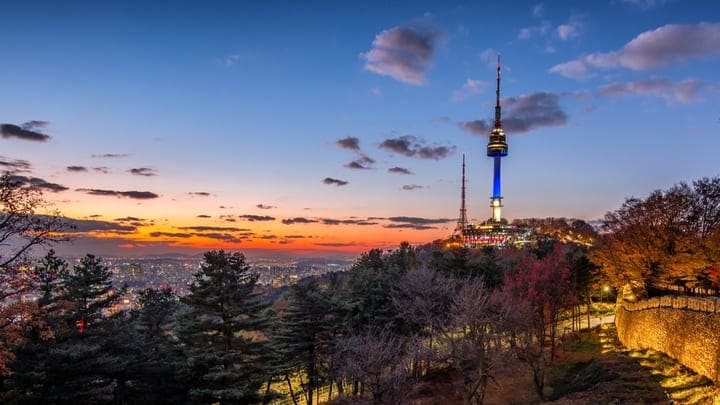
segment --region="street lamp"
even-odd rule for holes
[[[610,291],[610,287],[608,286],[603,286],[601,290],[601,302],[605,302],[604,301],[603,295],[606,293],[610,294],[609,293]]]

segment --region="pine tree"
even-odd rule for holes
[[[263,366],[265,359],[269,357],[269,345],[264,333],[269,323],[264,311],[268,305],[262,301],[255,289],[259,274],[252,272],[243,255],[239,253],[227,254],[221,250],[207,252],[203,263],[190,285],[190,293],[181,300],[187,305],[187,312],[182,316],[178,335],[186,346],[188,358],[188,367],[186,371],[192,401],[199,403],[238,404],[254,403],[260,401],[259,389],[268,376]]]
[[[37,367],[34,371],[35,383],[31,388],[24,391],[19,399],[20,403],[103,403],[114,401],[122,403],[124,383],[128,378],[126,374],[130,359],[137,355],[137,349],[133,344],[136,338],[122,314],[111,314],[111,309],[125,290],[113,288],[109,269],[102,264],[102,259],[87,254],[71,271],[63,276],[58,286],[58,296],[52,300],[58,305],[58,310],[51,318],[54,336],[52,340],[36,347]]]
[[[285,374],[297,373],[302,376],[302,385],[307,404],[313,403],[313,391],[321,386],[329,367],[333,334],[333,326],[337,326],[333,313],[333,306],[328,292],[321,289],[317,281],[313,278],[306,278],[291,287],[288,299],[288,305],[280,321],[276,332],[273,337],[273,344],[281,359],[281,368]]]

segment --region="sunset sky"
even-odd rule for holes
[[[492,161],[484,155],[494,96],[496,56],[503,54],[503,111],[510,155],[503,162],[504,217],[510,218],[563,216],[593,220],[618,207],[624,199],[681,182],[720,174],[720,1],[644,0],[512,2],[180,1],[26,1],[1,1],[0,68],[0,168],[42,188],[45,197],[77,226],[74,242],[59,248],[64,254],[138,255],[169,252],[193,252],[219,247],[257,254],[278,248],[292,254],[354,254],[375,247],[391,247],[404,240],[419,244],[450,235],[459,214],[461,154],[468,160],[468,217],[477,222],[488,219]]]

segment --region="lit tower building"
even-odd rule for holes
[[[531,229],[509,224],[503,220],[501,213],[502,206],[501,179],[501,159],[508,155],[508,146],[502,124],[500,97],[501,65],[498,55],[496,99],[494,125],[490,133],[487,149],[487,156],[494,158],[493,183],[493,190],[491,200],[492,218],[480,224],[474,224],[468,223],[466,208],[465,165],[465,158],[463,154],[461,201],[460,214],[456,229],[448,241],[447,246],[452,247],[464,246],[474,248],[488,246],[502,247],[511,245],[518,246],[533,243],[534,237]]]
[[[493,191],[491,199],[492,217],[492,221],[498,223],[501,221],[502,196],[501,191],[501,158],[508,155],[508,147],[505,134],[502,125],[500,98],[500,89],[501,71],[500,58],[498,54],[497,75],[496,100],[494,125],[491,131],[487,147],[487,156],[494,158],[493,182]]]

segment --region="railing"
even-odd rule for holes
[[[713,313],[720,313],[720,298],[712,297],[699,297],[677,296],[663,296],[643,300],[636,302],[621,301],[621,305],[628,311],[634,311],[658,308],[668,308],[688,310],[692,310],[700,312]]]

